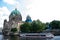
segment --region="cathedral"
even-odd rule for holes
[[[7,34],[11,33],[11,29],[13,28],[17,28],[19,30],[16,32],[20,32],[20,25],[21,25],[25,22],[32,22],[31,17],[29,15],[27,16],[25,21],[22,21],[22,15],[21,14],[17,9],[16,7],[11,13],[9,16],[9,21],[5,20],[7,19],[4,20],[3,29],[3,33]]]

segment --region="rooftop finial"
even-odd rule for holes
[[[17,10],[17,8],[14,9]]]

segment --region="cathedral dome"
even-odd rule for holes
[[[11,12],[10,16],[20,15],[20,13],[17,9],[17,8]]]
[[[26,18],[25,22],[32,22],[32,20],[30,16],[28,15]]]
[[[17,20],[22,21],[22,17],[20,12],[17,10],[17,8],[15,8],[15,10],[12,11],[9,17],[9,20],[19,21]]]

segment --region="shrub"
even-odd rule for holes
[[[17,32],[17,28],[13,28],[12,27],[11,32]]]

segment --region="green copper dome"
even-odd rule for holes
[[[17,8],[11,12],[10,16],[20,15],[20,13],[17,9]]]

